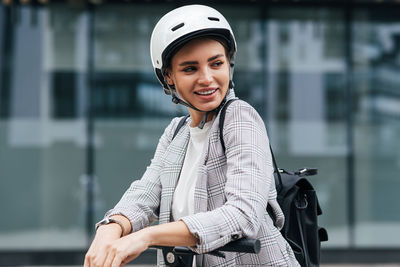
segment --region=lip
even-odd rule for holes
[[[219,90],[219,88],[217,87],[210,87],[206,88],[203,88],[200,90],[195,91],[194,93],[197,98],[202,101],[208,102],[213,100],[217,94],[216,94]],[[209,91],[214,91],[210,94],[204,95],[197,93],[200,92],[206,92]]]
[[[203,96],[209,96],[214,94],[218,89],[218,87],[209,87],[205,88],[198,90],[194,92],[196,95]],[[215,91],[210,94],[208,95],[201,94],[207,92],[208,92],[211,91]]]

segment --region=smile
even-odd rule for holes
[[[209,89],[211,90],[207,90],[196,92],[195,93],[195,94],[204,95],[210,95],[214,93],[217,89]]]

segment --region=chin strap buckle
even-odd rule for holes
[[[210,111],[207,111],[203,117],[203,118],[198,127],[198,128],[203,129],[204,126],[207,121],[207,118],[210,113]]]
[[[177,96],[174,94],[173,93],[172,102],[175,104],[179,104],[179,100]]]

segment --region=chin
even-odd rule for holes
[[[214,103],[208,103],[204,105],[203,104],[203,109],[201,110],[210,111],[211,111],[215,109],[220,105],[222,101],[217,102],[219,103],[212,102]]]

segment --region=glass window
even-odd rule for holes
[[[42,6],[16,5],[12,13],[10,8],[0,4],[0,207],[3,213],[14,220],[0,220],[0,250],[23,250],[85,249],[88,243],[87,222],[90,208],[94,208],[93,224],[115,205],[131,182],[140,178],[153,155],[160,136],[172,117],[187,114],[187,108],[171,103],[171,97],[165,95],[154,74],[150,60],[149,45],[152,29],[161,16],[177,5],[167,2],[163,4],[112,3],[108,2],[94,7],[94,25],[86,7],[61,3]],[[400,160],[398,137],[400,133],[400,81],[398,73],[400,68],[400,13],[398,9],[383,7],[372,10],[356,7],[312,6],[311,0],[306,6],[276,5],[219,5],[215,7],[226,16],[232,27],[238,44],[234,78],[236,95],[252,104],[264,119],[280,167],[291,170],[307,167],[318,167],[319,175],[309,178],[316,188],[324,213],[319,223],[328,229],[330,241],[322,245],[330,247],[398,247],[400,243],[400,208],[396,207],[399,184]],[[94,164],[94,202],[88,205],[86,170]],[[93,113],[94,133],[88,131],[87,111],[90,103]],[[355,224],[353,230],[348,217],[351,203],[355,208]],[[354,204],[348,197],[349,183],[354,178]],[[87,142],[94,139],[94,157],[89,159]],[[344,14],[350,11],[353,19],[348,25]],[[346,33],[349,29],[352,43],[347,43]],[[91,54],[94,69],[88,69]],[[348,50],[353,58],[346,58]],[[351,93],[347,86],[351,80]]]
[[[25,249],[62,249],[85,248],[87,239],[84,229],[85,213],[85,192],[84,183],[80,178],[84,172],[85,160],[85,143],[86,138],[84,122],[77,117],[76,93],[79,89],[73,76],[80,72],[77,68],[75,43],[79,43],[78,29],[84,26],[78,18],[82,14],[77,10],[67,9],[56,6],[49,8],[39,8],[34,13],[29,6],[18,6],[15,11],[19,14],[18,19],[12,22],[10,8],[2,8],[0,39],[2,43],[0,54],[1,69],[0,104],[1,108],[0,125],[0,205],[2,213],[12,220],[0,220],[0,249],[14,250]]]
[[[341,10],[322,8],[269,8],[266,35],[267,59],[266,88],[268,96],[266,103],[266,123],[268,127],[272,145],[277,156],[278,166],[290,170],[296,170],[303,167],[318,167],[319,175],[309,178],[317,189],[320,203],[325,213],[320,219],[320,224],[328,229],[330,239],[327,245],[334,246],[343,246],[349,244],[346,191],[347,187],[346,159],[348,151],[346,144],[346,119],[343,107],[345,106],[345,78],[346,74],[344,52],[344,18]]]
[[[174,7],[157,4],[157,8],[151,5],[119,5],[107,4],[98,8],[95,13],[94,38],[95,63],[93,96],[92,103],[94,108],[95,124],[95,171],[96,175],[95,220],[102,218],[107,210],[113,207],[121,197],[123,193],[133,181],[141,178],[154,153],[158,140],[172,117],[186,113],[186,108],[174,105],[171,101],[171,97],[164,94],[163,90],[155,76],[150,57],[150,38],[153,27],[161,16]]]
[[[263,23],[261,19],[262,11],[251,5],[244,7],[242,6],[239,13],[237,6],[232,6],[222,5],[216,7],[228,20],[234,33],[237,44],[237,52],[235,60],[235,66],[233,79],[235,86],[235,92],[238,97],[251,103],[260,114],[264,114],[265,102],[266,96],[264,88],[264,75],[262,74],[265,56],[264,52],[263,43],[265,41],[263,37],[264,31]]]
[[[398,204],[398,196],[400,165],[400,146],[398,140],[400,133],[400,80],[399,76],[400,62],[400,13],[398,9],[384,10],[374,10],[358,9],[355,14],[355,20],[352,27],[353,41],[352,47],[354,56],[354,133],[356,196],[356,221],[355,242],[357,246],[385,246],[400,246],[400,208]]]

